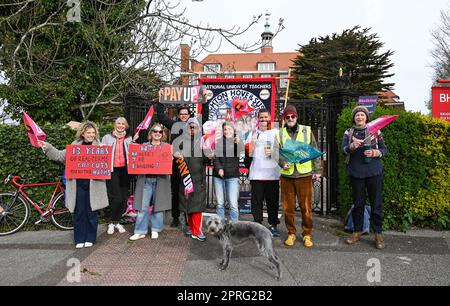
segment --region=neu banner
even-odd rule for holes
[[[271,114],[271,121],[274,122],[276,93],[275,80],[272,78],[250,78],[248,79],[199,79],[200,84],[206,86],[208,103],[205,107],[205,112],[207,113],[209,121],[226,120],[240,121],[248,125],[249,121],[254,118],[260,109],[268,109]]]
[[[150,174],[155,175],[172,174],[172,146],[168,144],[158,145],[140,144],[130,144],[129,149],[129,155],[128,174]]]
[[[112,148],[112,146],[79,145],[68,145],[66,148],[66,177],[69,179],[95,179],[102,180],[111,178]]]
[[[432,87],[432,117],[442,119],[450,122],[450,87]]]

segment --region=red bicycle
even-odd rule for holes
[[[55,226],[63,230],[72,230],[73,226],[72,215],[65,206],[65,198],[64,189],[61,182],[42,183],[34,184],[26,184],[26,181],[19,176],[8,175],[4,182],[13,186],[17,192],[8,192],[0,193],[0,206],[2,209],[2,213],[0,213],[0,236],[11,234],[17,232],[27,223],[30,216],[31,208],[30,203],[39,213],[39,220],[34,223],[37,224],[50,220]],[[53,186],[54,184],[55,188],[47,205],[40,205],[31,199],[29,195],[23,190],[26,188],[49,186]]]

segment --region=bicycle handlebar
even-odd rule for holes
[[[11,175],[8,175],[4,182],[6,184],[8,184],[11,180],[11,182],[14,186],[19,187],[21,185],[25,184],[26,180],[21,178],[20,176],[9,174]]]

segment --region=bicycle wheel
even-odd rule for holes
[[[72,230],[73,228],[73,222],[72,215],[65,205],[65,198],[64,193],[59,193],[55,198],[52,204],[51,208],[52,210],[51,219],[54,225],[59,228],[63,230]]]
[[[18,231],[27,223],[30,213],[30,207],[28,203],[25,199],[19,195],[14,203],[12,203],[15,196],[15,193],[0,193],[0,206],[4,209],[5,213],[3,216],[0,216],[0,236],[2,236],[14,233]]]

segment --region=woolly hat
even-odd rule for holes
[[[363,112],[366,116],[368,122],[369,118],[369,111],[366,106],[361,105],[359,105],[355,107],[352,112],[352,116],[353,122],[355,117],[358,112]]]
[[[187,125],[191,125],[189,124],[194,123],[198,128],[200,125],[198,121],[195,117],[192,117],[188,119],[187,124]]]
[[[288,115],[293,115],[298,116],[297,110],[295,106],[291,104],[289,104],[289,106],[288,104],[284,110],[283,114],[283,118],[284,118]]]

